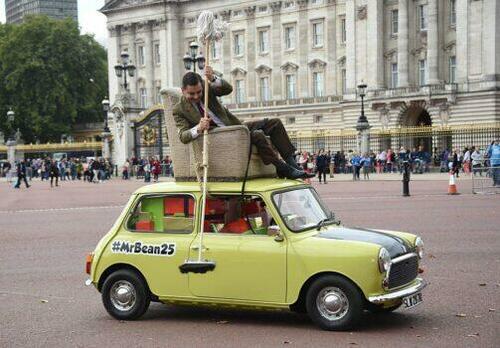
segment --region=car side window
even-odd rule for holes
[[[193,197],[188,195],[178,194],[180,195],[172,195],[148,197],[143,197],[137,204],[127,222],[127,229],[136,232],[153,232],[164,233],[187,234],[193,232],[194,224],[194,212],[195,202]]]
[[[211,196],[207,201],[205,211],[205,216],[204,231],[210,233],[220,233],[250,235],[266,235],[271,217],[267,212],[266,205],[260,196],[246,196],[243,198],[240,196]]]

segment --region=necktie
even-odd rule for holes
[[[204,108],[201,102],[196,104],[200,113],[203,118],[204,116]],[[217,125],[211,118],[210,121],[210,127],[216,127]],[[210,116],[207,111],[207,116],[210,117]]]

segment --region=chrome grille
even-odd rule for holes
[[[392,264],[390,269],[388,283],[388,288],[390,289],[404,285],[412,281],[417,277],[418,273],[418,256],[414,255],[414,256]]]

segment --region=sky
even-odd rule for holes
[[[79,23],[82,33],[94,34],[97,41],[106,47],[107,47],[107,41],[106,18],[105,16],[97,11],[99,9],[104,5],[104,0],[78,0],[78,13]],[[5,0],[0,0],[0,22],[5,24]]]

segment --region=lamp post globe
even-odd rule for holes
[[[8,113],[7,111],[7,119],[9,126],[8,142],[9,141],[14,141],[15,139],[13,123],[15,119],[15,113],[12,109],[9,109]]]

